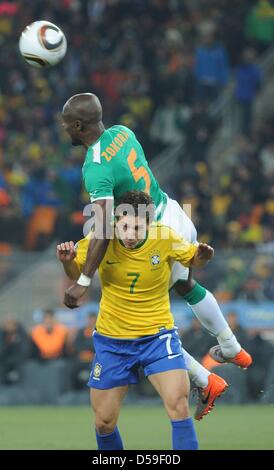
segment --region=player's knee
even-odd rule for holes
[[[174,420],[179,419],[183,419],[189,416],[189,407],[188,394],[187,394],[177,393],[179,394],[174,394],[167,398],[165,402],[165,407],[170,418],[170,419]]]
[[[106,416],[96,415],[95,419],[95,423],[96,431],[100,434],[108,434],[114,431],[117,421],[115,418]]]
[[[186,280],[178,280],[174,286],[175,290],[176,291],[178,295],[183,296],[190,292],[192,290],[196,283],[196,281],[192,279],[192,276],[188,276],[190,277]]]

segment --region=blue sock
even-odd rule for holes
[[[113,432],[108,434],[104,434],[100,435],[96,430],[96,436],[98,448],[98,450],[123,450],[123,445],[121,437],[118,429],[117,426],[116,426]]]
[[[172,427],[172,436],[173,450],[198,450],[198,441],[193,422],[193,419],[191,417],[181,420],[171,421]]]

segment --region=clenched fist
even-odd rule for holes
[[[65,242],[58,245],[57,246],[57,253],[56,251],[57,258],[60,262],[65,263],[73,260],[76,256],[75,246],[73,241],[69,241],[71,242]]]
[[[212,259],[214,255],[214,249],[209,245],[205,243],[199,243],[197,251],[197,257],[198,259],[208,261]]]

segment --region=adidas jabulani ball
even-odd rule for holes
[[[59,27],[52,23],[47,21],[36,21],[26,27],[20,36],[19,45],[19,49],[21,54],[27,62],[29,64],[35,67],[41,68],[55,65],[62,60],[66,53],[67,47],[67,42],[65,36]]]

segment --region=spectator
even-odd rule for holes
[[[196,104],[192,109],[191,113],[190,118],[185,125],[186,141],[186,150],[190,158],[191,163],[193,164],[196,162],[205,162],[208,149],[215,125],[212,119],[206,111],[203,106]]]
[[[262,165],[262,170],[265,177],[265,178],[269,178],[269,181],[274,180],[274,142],[269,142],[261,151],[259,155],[260,160]]]
[[[264,340],[261,334],[258,330],[253,330],[251,333],[251,337],[249,343],[249,351],[254,359],[254,363],[250,369],[247,372],[248,387],[250,395],[253,400],[258,398],[261,396],[261,392],[264,391],[264,386],[271,362],[274,360],[274,348],[268,341]]]
[[[254,6],[250,11],[246,19],[246,37],[254,41],[257,45],[261,49],[268,45],[272,43],[274,36],[274,8],[270,0],[258,0]]]
[[[44,313],[43,318],[43,323],[34,327],[31,332],[31,337],[33,345],[33,357],[43,360],[52,360],[60,358],[66,355],[66,345],[67,331],[66,327],[56,322],[54,311],[50,309],[46,309]]]
[[[97,316],[95,313],[90,313],[87,318],[87,322],[86,326],[78,331],[73,344],[74,356],[75,359],[74,364],[72,376],[73,388],[80,389],[84,387],[87,383],[90,371],[90,367],[94,354],[94,350],[92,338],[92,334],[95,327],[96,320]]]
[[[243,327],[239,324],[238,320],[238,316],[236,312],[234,311],[229,311],[226,316],[226,319],[233,333],[234,333],[242,347],[247,349],[248,351],[249,349],[249,341],[250,343],[249,337],[247,333]]]
[[[56,195],[53,187],[52,183],[46,173],[45,167],[40,165],[32,171],[30,178],[27,184],[25,185],[22,196],[23,202],[23,214],[27,217],[33,212],[33,208],[38,206],[42,206],[57,207],[61,205],[61,202]]]
[[[22,366],[30,353],[30,343],[27,334],[21,325],[16,320],[11,317],[7,317],[3,322],[3,326],[0,330],[0,383],[11,385],[20,382],[22,378]]]
[[[242,62],[236,70],[236,81],[235,96],[239,106],[241,123],[241,130],[245,135],[249,136],[250,132],[250,126],[252,118],[252,109],[254,101],[261,84],[261,80],[262,80],[260,67],[255,62],[256,57],[255,50],[251,48],[247,48],[243,51]]]
[[[192,355],[197,359],[200,360],[206,355],[211,347],[215,345],[216,341],[212,338],[210,336],[206,330],[202,328],[201,323],[195,318],[194,318],[189,329],[182,333],[182,340],[184,348]]]
[[[229,76],[229,64],[225,47],[218,43],[215,38],[214,27],[212,26],[203,33],[201,42],[196,49],[196,55],[195,74],[197,85],[197,96],[199,100],[205,103],[208,103],[213,100],[217,99],[220,93],[227,84]]]
[[[156,111],[151,125],[150,132],[150,136],[153,141],[158,145],[158,150],[164,146],[171,145],[182,143],[184,139],[184,135],[182,122],[184,122],[189,116],[189,110],[182,105],[177,103],[175,97],[171,96],[165,99],[163,104]]]

